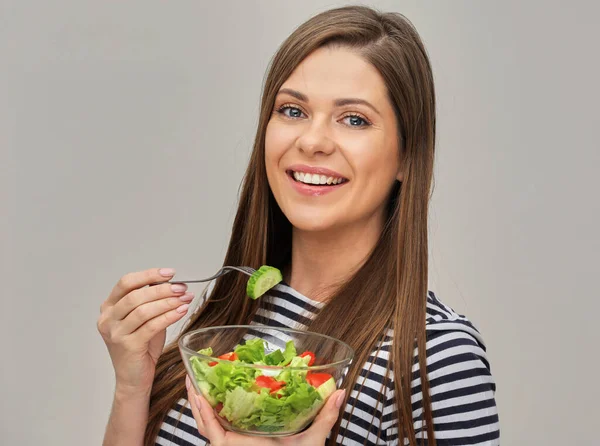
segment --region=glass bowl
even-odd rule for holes
[[[354,355],[353,349],[345,343],[328,336],[307,331],[258,325],[237,325],[209,327],[189,332],[180,338],[179,347],[187,372],[197,392],[202,394],[212,406],[219,421],[225,429],[248,435],[261,436],[283,436],[292,435],[301,431],[312,422],[327,399],[341,384]],[[229,354],[236,351],[235,357]],[[295,351],[289,346],[293,343]]]

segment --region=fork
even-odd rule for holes
[[[199,283],[208,282],[220,277],[228,273],[233,271],[237,271],[245,274],[251,276],[256,271],[254,268],[242,266],[223,266],[217,273],[210,277],[204,279],[190,280],[175,280],[166,282],[175,284],[180,283]],[[165,282],[158,282],[148,285],[151,286],[158,285]]]

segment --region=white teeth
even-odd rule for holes
[[[314,174],[299,172],[293,172],[292,175],[296,181],[302,182],[306,184],[317,185],[334,185],[342,183],[344,179],[340,178],[328,177],[324,175]]]

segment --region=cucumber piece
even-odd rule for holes
[[[247,286],[247,295],[252,299],[256,299],[266,293],[270,289],[272,288],[283,280],[281,272],[276,268],[264,265],[259,268],[256,272],[254,272],[248,281]]]
[[[317,391],[323,400],[326,400],[328,396],[329,396],[336,391],[336,385],[334,380],[333,377],[332,377],[317,388]]]

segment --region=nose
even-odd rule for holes
[[[332,153],[335,149],[335,143],[330,137],[326,123],[322,122],[313,121],[303,132],[296,141],[296,147],[307,156],[313,157],[319,154],[328,155]]]

